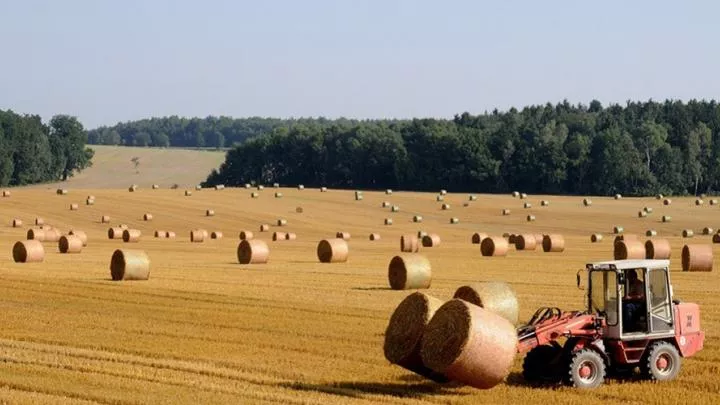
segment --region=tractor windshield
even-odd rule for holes
[[[615,271],[599,270],[594,270],[590,272],[590,290],[591,292],[589,297],[590,311],[605,316],[608,325],[616,325],[618,320],[617,317],[618,299],[617,292],[617,277]]]

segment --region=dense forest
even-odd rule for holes
[[[720,106],[714,101],[628,102],[624,105],[604,106],[594,99],[589,105],[563,103],[529,106],[519,111],[513,108],[505,112],[495,111],[479,115],[461,114],[451,120],[417,119],[402,121],[315,121],[280,123],[263,136],[254,136],[229,151],[225,162],[207,178],[206,185],[279,182],[288,185],[322,186],[352,188],[381,188],[491,192],[505,192],[516,190],[532,193],[610,195],[617,193],[629,195],[670,194],[694,194],[720,190]]]
[[[74,175],[74,173],[90,166],[93,155],[93,151],[85,146],[87,139],[87,133],[80,122],[74,117],[63,115],[55,115],[47,125],[36,115],[20,115],[13,112],[0,110],[0,186],[21,185],[61,180],[65,180]]]

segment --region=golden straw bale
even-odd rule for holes
[[[645,245],[641,241],[634,239],[628,239],[624,240],[619,240],[614,244],[613,251],[613,255],[615,260],[620,260],[643,259],[646,257]]]
[[[36,217],[35,220],[35,225],[44,225],[44,219],[39,217]]]
[[[265,232],[269,231],[270,227],[268,224],[261,224],[259,230],[260,228],[260,232]]]
[[[239,234],[239,239],[242,240],[250,240],[254,238],[254,236],[253,232],[249,231],[241,231]]]
[[[482,240],[481,245],[481,252],[482,256],[497,256],[499,257],[506,256],[509,249],[509,242],[505,238],[497,237],[487,237]]]
[[[135,250],[116,249],[112,255],[110,267],[112,280],[116,281],[125,280],[148,280],[150,271],[150,260],[145,251]]]
[[[23,223],[24,222],[20,219],[16,218],[12,220],[12,227],[16,228],[21,227],[22,227]]]
[[[395,290],[420,289],[426,289],[430,287],[432,276],[431,265],[429,261],[425,256],[415,253],[409,254],[401,254],[393,257],[390,262],[388,268],[388,279],[391,288]]]
[[[207,231],[202,229],[195,229],[191,231],[190,236],[190,241],[194,243],[200,243],[204,242],[207,237]]]
[[[285,240],[289,241],[293,241],[297,239],[297,235],[294,233],[286,233],[285,236]]]
[[[516,250],[525,250],[532,251],[536,249],[537,243],[534,235],[526,234],[516,235],[515,244]]]
[[[699,271],[708,272],[713,270],[713,250],[712,245],[702,245],[697,244],[693,245],[685,245],[682,250],[682,270],[692,272]]]
[[[176,233],[172,231],[167,231],[166,234],[166,238],[172,239],[176,238]]]
[[[101,223],[109,223],[110,221],[110,216],[104,215],[102,216],[101,217]]]
[[[376,241],[381,239],[381,238],[380,234],[375,233],[371,233],[369,236],[369,240],[372,241]]]
[[[351,236],[349,232],[336,232],[336,238],[339,238],[344,240],[348,240],[352,237]]]
[[[211,217],[209,216],[213,216],[215,215],[215,211],[211,209],[207,209],[206,212],[206,216]]]
[[[321,263],[338,263],[347,261],[349,254],[349,248],[347,242],[342,239],[334,238],[336,239],[327,239],[320,241],[317,247],[317,257]]]
[[[123,231],[123,235],[122,237],[124,242],[127,243],[138,243],[140,240],[141,235],[141,231],[136,229],[126,229]]]
[[[415,253],[419,251],[419,245],[420,245],[418,237],[412,234],[403,234],[400,239],[400,248],[401,252]]]
[[[223,237],[223,233],[218,231],[213,231],[212,233],[211,231],[210,238],[213,239],[222,239]]]
[[[58,248],[60,253],[66,254],[81,253],[83,246],[83,241],[79,237],[72,235],[67,235],[60,238],[58,242]]]
[[[112,240],[115,239],[122,239],[122,234],[123,236],[124,229],[123,229],[119,227],[110,227],[112,228],[108,228],[107,235],[108,233],[108,239]]]
[[[27,240],[25,241],[19,241],[14,244],[12,251],[14,263],[38,263],[43,261],[45,252],[41,241],[37,240]]]
[[[471,238],[471,243],[474,244],[481,244],[482,240],[488,237],[488,235],[484,233],[474,233]]]
[[[393,224],[393,219],[391,218],[385,218],[384,221],[384,225],[389,226]]]
[[[436,247],[440,245],[441,241],[439,235],[435,234],[427,234],[429,235],[425,235],[422,239],[422,246],[425,247]]]
[[[645,259],[670,259],[671,255],[671,246],[669,241],[665,239],[655,239],[651,240],[647,240],[645,243]]]
[[[273,232],[272,236],[272,240],[275,241],[282,241],[286,239],[286,233],[284,232],[279,232],[275,231],[277,232]]]
[[[75,211],[79,209],[79,205],[76,203],[71,203],[70,205],[70,209],[71,211]]]
[[[461,299],[483,308],[497,314],[506,319],[514,325],[518,324],[519,318],[519,304],[514,290],[507,282],[493,281],[487,282],[475,283],[459,287],[454,294],[453,298]]]
[[[153,219],[153,215],[149,213],[145,213],[143,216],[143,220],[146,221],[151,221]]]
[[[278,219],[277,222],[277,226],[286,226],[287,224],[287,220],[285,219]]]
[[[238,260],[240,264],[264,264],[268,262],[269,258],[269,247],[265,241],[258,239],[244,239],[238,244],[237,254]]]
[[[558,234],[552,234],[548,235],[544,235],[542,243],[544,253],[545,252],[563,252],[565,248],[565,241],[563,236]]]
[[[83,231],[73,229],[69,230],[68,235],[76,236],[77,237],[81,240],[83,248],[84,247],[86,247],[88,243],[88,239],[87,234]]]
[[[591,241],[592,243],[596,243],[602,241],[603,239],[603,235],[601,234],[597,234],[597,233],[591,235]]]

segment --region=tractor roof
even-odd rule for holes
[[[603,269],[610,269],[614,268],[619,270],[645,268],[670,268],[670,260],[646,259],[640,260],[618,260],[608,261],[589,263],[587,267]]]

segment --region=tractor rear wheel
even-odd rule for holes
[[[562,367],[561,369],[563,351],[562,347],[554,345],[542,345],[536,347],[529,351],[525,357],[523,364],[523,376],[526,381],[532,382],[539,381],[556,383],[562,381]]]
[[[660,341],[651,344],[645,357],[641,363],[641,368],[643,375],[652,380],[659,381],[664,381],[671,380],[677,377],[681,366],[681,358],[675,346],[667,342]]]
[[[605,363],[603,358],[595,350],[586,348],[578,350],[570,355],[570,359],[567,377],[567,383],[577,388],[595,388],[599,386],[604,382],[605,376]]]

